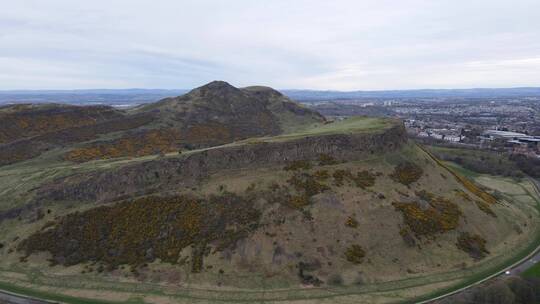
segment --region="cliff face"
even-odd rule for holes
[[[165,158],[128,165],[118,169],[78,175],[60,179],[41,187],[37,194],[37,202],[54,201],[89,202],[108,202],[135,196],[158,192],[177,191],[194,185],[211,174],[224,170],[233,169],[244,169],[277,166],[300,160],[316,160],[322,154],[330,155],[338,160],[351,161],[364,159],[370,155],[390,152],[399,149],[407,140],[403,124],[397,124],[391,128],[371,133],[320,135],[279,142],[268,142],[216,148],[172,158]]]

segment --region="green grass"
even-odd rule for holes
[[[465,168],[455,163],[447,161],[443,161],[444,164],[454,171],[470,179],[474,179],[480,176],[481,174]]]
[[[504,153],[467,148],[449,147],[432,146],[425,146],[428,150],[440,159],[444,161],[452,161],[467,169],[483,174],[498,175],[513,177],[521,177],[524,175],[517,166],[515,162],[510,160],[508,154]]]
[[[336,134],[349,134],[381,131],[396,125],[396,121],[392,119],[365,117],[352,117],[344,120],[309,128],[301,131],[269,137],[262,137],[245,140],[251,143],[252,142],[267,141],[274,142],[292,140],[309,136],[316,136]]]
[[[302,132],[291,134],[304,134],[308,135],[313,134],[336,133],[356,132],[361,131],[367,131],[379,129],[383,129],[396,124],[396,121],[392,119],[365,117],[352,117],[342,120],[308,129]]]
[[[51,301],[57,301],[65,303],[76,304],[117,304],[121,303],[130,304],[134,304],[145,303],[140,299],[134,299],[126,301],[120,302],[105,301],[101,300],[81,298],[58,294],[22,287],[2,282],[0,282],[0,290],[1,290],[34,298]]]
[[[524,277],[533,277],[540,278],[540,262],[538,263],[537,263],[533,266],[521,274]]]

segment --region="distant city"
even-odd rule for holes
[[[540,157],[540,96],[531,97],[463,98],[451,97],[429,98],[391,98],[343,100],[310,101],[306,103],[327,116],[342,117],[352,115],[382,116],[397,117],[403,119],[410,135],[428,141],[441,141],[458,145],[503,151],[534,157]]]

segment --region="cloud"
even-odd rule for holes
[[[151,2],[139,0],[96,0],[83,3],[66,0],[23,0],[4,3],[0,16],[0,89],[50,89],[143,87],[148,88],[190,88],[215,79],[227,80],[236,85],[264,84],[280,88],[351,89],[381,89],[532,86],[539,85],[540,31],[540,2],[536,0],[474,0],[442,0],[438,1],[422,0],[393,1],[385,0],[348,0],[326,1],[319,0],[269,1],[235,0],[156,0]]]

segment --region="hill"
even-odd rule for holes
[[[269,88],[254,88],[238,89],[224,82],[216,81],[191,91],[183,96],[164,99],[154,104],[146,105],[130,111],[122,111],[106,106],[91,106],[87,107],[52,104],[40,105],[15,105],[2,107],[0,129],[0,164],[8,164],[33,158],[51,150],[70,150],[62,156],[69,161],[83,161],[124,156],[141,156],[218,145],[254,136],[273,135],[319,123],[324,122],[324,117],[291,101],[280,93]]]
[[[91,302],[99,298],[114,302],[184,303],[189,302],[353,302],[390,303],[410,301],[464,285],[502,269],[540,242],[539,200],[531,183],[486,176],[477,177],[441,161],[408,139],[402,122],[393,119],[354,117],[339,121],[326,121],[323,117],[288,100],[283,94],[266,87],[235,88],[223,82],[214,82],[183,95],[121,113],[121,120],[133,117],[152,117],[151,121],[140,127],[55,149],[33,158],[0,167],[0,287],[67,302]],[[106,157],[69,159],[70,152],[108,143],[120,143]],[[142,151],[129,136],[167,130],[178,132],[178,137],[142,136]],[[195,127],[212,130],[189,142],[183,134]],[[165,147],[188,144],[174,149],[170,152]]]
[[[191,141],[195,142],[205,138],[217,144],[254,136],[275,135],[297,129],[311,124],[324,122],[324,117],[319,114],[292,101],[277,91],[267,87],[250,87],[243,89],[238,89],[223,81],[215,81],[195,89],[184,95],[173,98],[167,98],[152,104],[140,106],[135,112],[159,112],[162,119],[161,123],[179,125],[182,133],[186,133],[188,138],[194,137]]]
[[[80,107],[67,105],[55,104],[45,104],[39,105],[23,104],[7,106],[0,107],[0,144],[8,143],[16,140],[50,133],[65,129],[76,127],[93,125],[108,120],[119,118],[121,115],[119,111],[109,107],[97,106]]]

